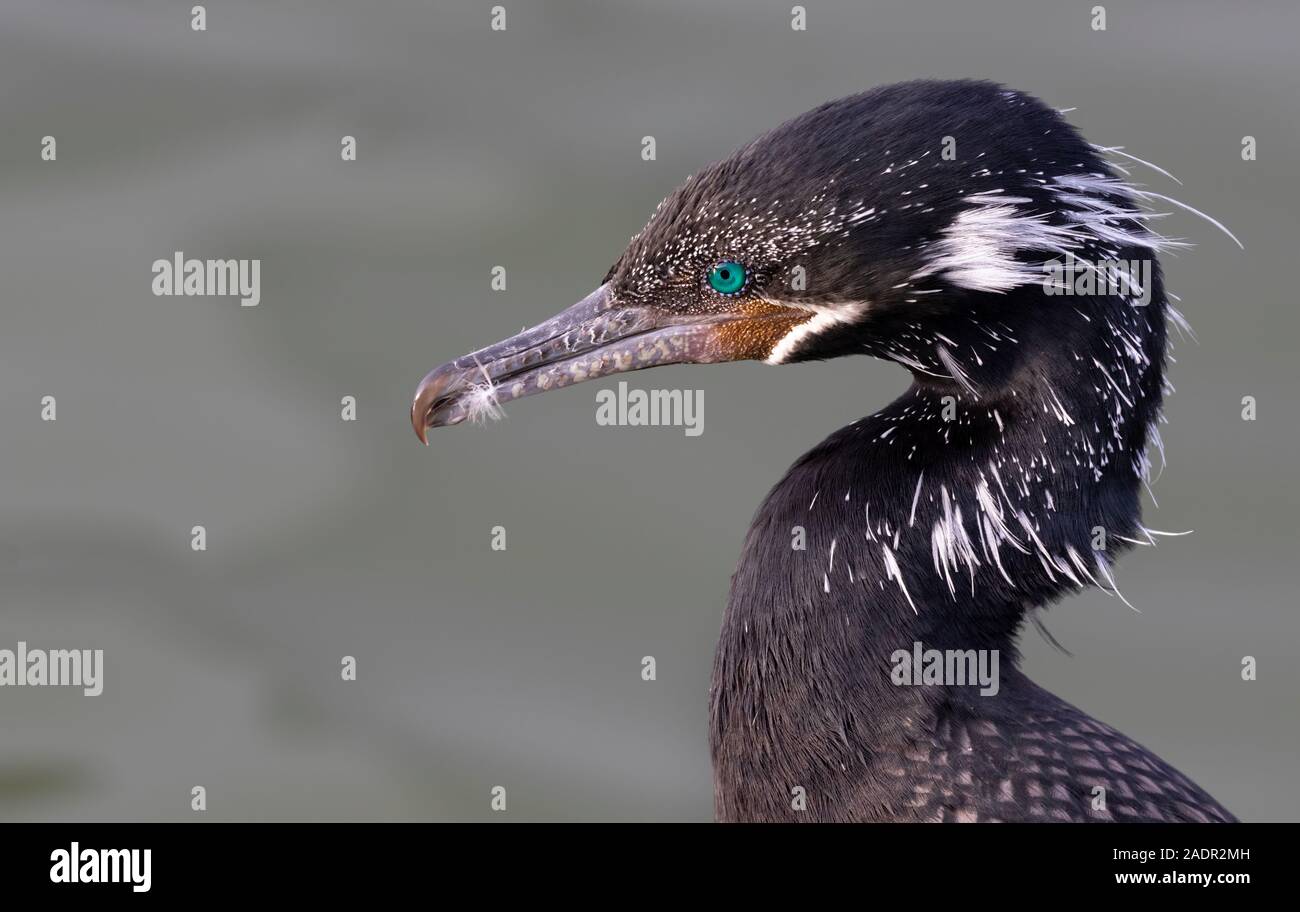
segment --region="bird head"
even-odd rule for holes
[[[410,413],[417,434],[492,412],[501,403],[608,375],[676,363],[709,363],[748,359],[780,364],[865,352],[898,361],[920,376],[951,380],[963,371],[947,346],[959,347],[961,334],[984,330],[985,357],[999,356],[987,330],[1042,301],[1045,260],[1069,253],[1100,256],[1136,247],[1151,252],[1163,241],[1145,228],[1146,215],[1097,153],[1057,112],[1033,98],[987,82],[907,82],[831,102],[795,118],[694,175],[664,200],[589,296],[531,329],[442,365],[424,377]]]

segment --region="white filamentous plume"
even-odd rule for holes
[[[882,554],[886,570],[887,579],[896,581],[915,614],[919,614],[915,604],[912,599],[904,581],[901,570],[893,553],[887,545],[882,545]]]
[[[473,385],[465,395],[467,418],[471,423],[482,423],[488,420],[500,420],[505,414],[496,397],[495,387],[489,383]]]
[[[1094,149],[1104,154],[1118,154],[1129,160],[1147,166],[1172,180],[1181,186],[1183,182],[1170,172],[1153,163],[1140,158],[1126,151],[1124,146],[1105,147],[1095,144],[1091,144]]]
[[[1017,207],[1032,200],[989,192],[970,195],[967,200],[971,207],[960,212],[935,243],[935,251],[924,267],[910,277],[915,280],[939,273],[958,286],[976,291],[1001,292],[1042,279],[1042,270],[1019,259],[1017,255],[1024,251],[1043,251],[1062,256],[1081,245],[1082,236],[1074,230],[1049,224],[1045,216],[1031,214]]]
[[[1187,243],[1161,235],[1150,227],[1150,222],[1166,215],[1142,208],[1139,203],[1166,202],[1205,219],[1242,247],[1240,240],[1218,220],[1179,200],[1103,174],[1076,173],[1055,176],[1048,185],[1061,205],[1065,224],[1050,224],[1044,214],[1030,210],[1031,199],[990,191],[972,194],[965,199],[970,208],[962,210],[934,243],[931,258],[911,278],[915,280],[939,274],[961,287],[979,291],[1000,292],[1044,279],[1035,255],[1058,257],[1087,249],[1110,252],[1127,245],[1159,252],[1189,247]],[[1102,151],[1117,153],[1141,162],[1116,148]],[[1150,165],[1175,180],[1169,173]]]
[[[971,395],[977,399],[979,398],[979,391],[971,381],[963,368],[945,345],[941,343],[936,346],[937,355],[953,379]]]
[[[497,397],[495,384],[483,366],[476,361],[475,362],[484,379],[482,383],[472,385],[464,395],[468,420],[472,423],[482,423],[488,420],[500,420],[505,414]]]

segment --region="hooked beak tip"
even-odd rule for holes
[[[410,418],[417,438],[426,446],[428,446],[427,433],[428,430],[426,420],[427,412],[420,408],[419,396],[412,405]]]
[[[447,363],[429,373],[422,381],[417,389],[411,408],[411,420],[416,436],[424,445],[428,446],[427,434],[430,427],[440,424],[434,420],[435,411],[447,402],[449,397],[463,377],[463,372],[451,363]]]

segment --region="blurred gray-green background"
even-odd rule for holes
[[[1183,188],[1143,168],[1134,176],[1221,218],[1246,242],[1244,253],[1203,221],[1178,213],[1165,226],[1199,245],[1165,264],[1199,340],[1178,345],[1164,439],[1169,457],[1147,525],[1196,532],[1128,555],[1118,581],[1140,614],[1096,592],[1057,605],[1046,621],[1073,657],[1026,633],[1027,670],[1043,684],[1152,748],[1247,820],[1300,818],[1296,576],[1297,308],[1295,293],[1300,15],[1294,2],[1109,2],[1107,31],[1090,29],[1091,2],[808,2],[808,31],[792,32],[788,2],[509,2],[506,32],[489,30],[490,2],[209,2],[207,32],[190,31],[190,2],[4,0],[0,18],[0,255],[4,285],[0,355],[0,645],[105,649],[104,694],[57,688],[0,689],[0,819],[709,819],[712,814],[705,703],[712,651],[734,562],[753,510],[790,462],[833,430],[880,407],[907,385],[903,370],[862,359],[775,369],[755,364],[670,368],[641,376],[643,386],[704,389],[704,436],[671,428],[597,427],[594,383],[511,405],[504,423],[433,433],[429,450],[413,438],[406,410],[427,369],[549,315],[591,290],[658,201],[689,173],[784,119],[831,98],[912,77],[992,77],[1065,109],[1093,142],[1119,145],[1178,174]],[[150,264],[179,250],[198,258],[260,257],[263,301],[152,296]],[[508,788],[508,814],[488,810],[492,786]],[[358,657],[359,681],[340,681],[340,656]],[[208,789],[207,815],[190,812],[193,785]],[[359,160],[340,161],[341,136],[357,136]],[[1258,657],[1259,681],[1240,681],[1242,656]],[[1259,161],[1241,161],[1241,136],[1258,137]],[[508,268],[508,292],[489,290],[491,267]],[[340,398],[357,397],[358,421],[340,421]],[[194,524],[208,527],[208,551],[190,551]],[[658,681],[639,679],[643,655],[658,658]],[[57,137],[57,162],[40,161],[42,136]],[[489,549],[492,526],[507,527],[508,551]],[[1241,421],[1244,395],[1258,397],[1258,421]],[[642,136],[657,137],[658,161],[640,159]],[[58,397],[58,421],[40,420],[45,395]]]

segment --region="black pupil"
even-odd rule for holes
[[[730,270],[723,268],[720,273],[721,277],[724,281],[730,280]]]

